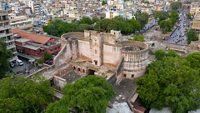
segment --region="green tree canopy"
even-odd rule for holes
[[[173,2],[170,4],[171,10],[175,10],[176,11],[182,7],[182,3],[178,1],[177,2]]]
[[[81,18],[79,22],[81,24],[85,24],[89,25],[93,24],[93,22],[91,18],[85,16]]]
[[[192,41],[198,41],[199,39],[199,37],[196,31],[197,30],[191,29],[187,32],[186,36],[187,34],[187,40],[189,45],[191,42]]]
[[[97,25],[94,26],[94,30],[106,32],[110,32],[110,30],[117,30],[121,31],[122,34],[129,34],[139,30],[141,27],[140,23],[138,23],[140,22],[134,19],[131,19],[129,20],[119,16],[116,17],[112,19],[105,19],[101,20],[95,24]]]
[[[107,4],[107,0],[102,0],[102,5],[106,5]]]
[[[46,111],[46,113],[70,113],[70,111],[72,111],[78,113],[104,113],[106,112],[106,108],[108,105],[108,103],[111,98],[114,94],[113,88],[112,87],[104,78],[93,75],[90,75],[76,81],[75,83],[65,86],[64,91],[64,97],[60,100],[56,102],[51,104]]]
[[[89,29],[90,29],[90,25],[87,23],[93,23],[93,22],[90,18],[86,17],[82,17],[84,18],[79,21],[75,21],[71,23],[65,22],[61,20],[57,19],[50,21],[47,25],[43,26],[43,30],[49,34],[50,35],[56,36],[59,37],[63,34],[69,32],[74,32],[83,31]]]
[[[43,56],[37,61],[39,62],[37,63],[42,64],[47,61],[52,59],[53,57],[54,56],[47,52],[44,52]]]
[[[136,35],[133,37],[128,39],[131,40],[143,42],[146,41],[144,39],[144,35]]]
[[[163,20],[166,20],[169,16],[168,12],[162,11],[156,11],[153,13],[154,17],[155,18],[159,20],[159,22]]]
[[[138,20],[142,28],[147,24],[149,19],[149,15],[146,13],[144,12],[140,13],[142,12],[137,12],[135,15],[137,22]]]
[[[187,60],[188,60],[191,66],[192,67],[200,70],[200,52],[195,52],[187,56]]]
[[[166,19],[168,20],[162,20],[159,24],[162,31],[164,33],[172,31],[173,25],[173,23],[171,19]]]
[[[0,40],[0,79],[4,77],[7,71],[9,71],[9,59],[12,55],[11,51],[6,48],[6,44],[2,41],[4,40]]]
[[[173,26],[178,20],[179,18],[178,12],[176,11],[171,11],[169,15],[169,17],[172,21]]]
[[[158,50],[154,53],[155,57],[157,60],[161,60],[168,57],[180,57],[176,52],[171,50],[167,51],[161,49],[159,50]]]
[[[188,19],[192,19],[193,17],[194,16],[190,13],[187,13],[187,17]]]
[[[44,111],[45,107],[52,101],[53,94],[53,90],[50,85],[50,82],[45,80],[42,78],[38,76],[38,77],[30,79],[31,78],[15,77],[10,77],[4,78],[0,80],[0,113],[39,113],[43,111]]]
[[[63,34],[69,32],[82,32],[85,30],[94,30],[104,32],[110,32],[110,30],[117,30],[121,31],[122,34],[130,34],[141,29],[142,27],[140,23],[140,22],[144,23],[142,22],[146,21],[141,19],[141,21],[133,19],[126,19],[122,17],[118,16],[117,17],[110,19],[98,19],[97,17],[93,17],[91,20],[89,17],[84,17],[79,21],[72,21],[71,23],[65,22],[61,20],[57,19],[51,21],[45,26],[43,26],[43,30],[49,34],[50,35],[56,36],[60,37]],[[147,15],[142,13],[137,17],[139,18],[143,18],[147,19],[147,23],[148,21]]]
[[[164,53],[160,51],[161,56],[165,56],[160,58],[151,64],[150,65],[145,76],[141,78],[137,81],[138,89],[137,91],[142,102],[147,108],[155,108],[160,109],[164,107],[170,107],[173,112],[176,113],[184,113],[190,110],[194,110],[198,108],[200,105],[200,99],[199,101],[200,95],[200,74],[198,70],[193,68],[194,67],[190,67],[190,63],[184,58],[177,57],[173,55],[168,56],[162,55],[168,53],[168,52]]]
[[[172,31],[173,26],[175,25],[179,18],[178,12],[174,10],[173,10],[169,12],[161,11],[155,11],[153,14],[156,19],[158,19],[158,23],[163,33],[169,32]]]

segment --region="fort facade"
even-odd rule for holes
[[[62,49],[59,53],[54,60],[55,67],[61,65],[64,63],[70,65],[71,69],[77,73],[81,75],[88,75],[93,74],[103,76],[108,79],[115,75],[118,80],[121,80],[125,78],[133,79],[142,76],[144,73],[148,64],[150,63],[149,58],[149,49],[147,44],[141,42],[131,41],[121,41],[122,37],[120,32],[112,30],[110,33],[101,32],[86,30],[83,32],[75,32],[67,33],[61,36],[61,41]]]

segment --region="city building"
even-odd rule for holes
[[[38,59],[42,57],[45,51],[53,55],[56,55],[60,50],[61,45],[58,39],[43,35],[40,35],[23,31],[19,29],[13,29],[12,31],[15,35],[15,40],[16,48],[19,54],[18,55],[22,57],[29,58],[25,56],[29,56],[33,58]]]
[[[199,32],[200,28],[200,13],[199,13],[195,15],[193,20],[192,21],[192,29],[198,30]]]
[[[31,30],[33,26],[32,22],[33,24],[32,19],[28,18],[28,17],[24,15],[22,16],[10,16],[10,24],[12,29],[15,28],[17,28],[25,30]]]
[[[0,39],[4,40],[7,45],[7,49],[11,50],[13,54],[13,55],[10,59],[10,61],[14,61],[17,60],[16,51],[16,47],[14,41],[13,34],[11,33],[11,29],[10,22],[8,17],[8,13],[6,11],[0,10]]]
[[[192,2],[190,6],[190,13],[194,16],[200,12],[200,3],[196,2]]]

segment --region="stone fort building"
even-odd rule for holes
[[[81,75],[88,75],[93,74],[103,76],[108,79],[115,75],[115,76],[119,82],[124,78],[129,78],[131,79],[139,77],[144,74],[146,68],[149,63],[149,49],[147,44],[141,42],[131,41],[121,41],[122,37],[120,32],[112,30],[110,33],[99,32],[95,31],[90,31],[85,30],[84,32],[75,32],[67,33],[61,36],[61,41],[62,49],[59,54],[55,57],[54,62],[55,66],[59,66],[65,63],[71,68],[68,70],[72,70]]]

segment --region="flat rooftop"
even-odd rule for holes
[[[28,44],[27,44],[23,47],[28,48],[33,50],[37,50],[41,48],[39,46],[35,46]]]
[[[114,88],[116,94],[115,96],[111,101],[112,103],[116,102],[120,102],[119,103],[127,101],[131,95],[135,92],[136,88],[136,81],[129,79],[125,79],[121,81],[120,84],[113,84],[113,88]]]
[[[75,81],[81,78],[81,75],[79,75],[75,72],[73,70],[71,71],[65,75],[61,77],[66,80],[67,84],[73,83]]]
[[[30,41],[30,39],[22,38],[18,38],[20,39],[16,39],[15,41],[23,43],[29,41]]]

